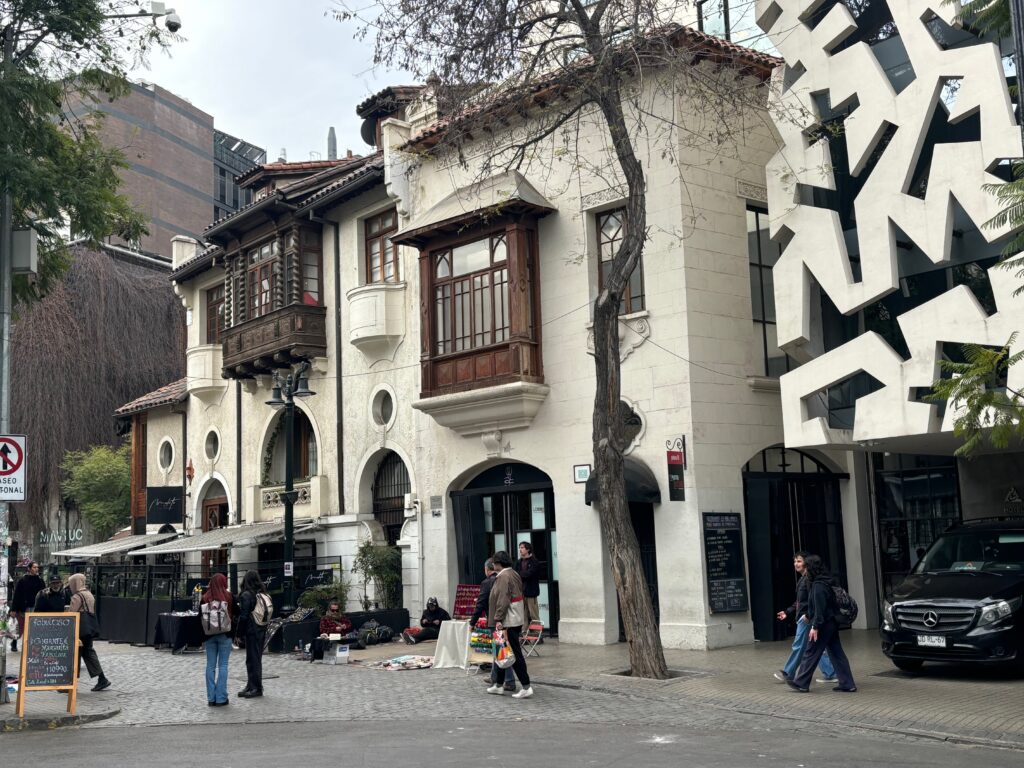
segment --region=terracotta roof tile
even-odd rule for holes
[[[161,406],[182,402],[188,398],[187,385],[187,378],[183,378],[165,385],[122,406],[115,411],[115,416],[125,416],[149,410]]]
[[[240,183],[256,175],[261,171],[273,173],[297,172],[330,168],[350,161],[354,158],[343,157],[336,159],[265,163],[257,166],[236,177],[236,183]]]
[[[320,189],[302,201],[299,208],[305,208],[328,196],[335,191],[374,171],[384,169],[383,152],[379,152],[364,159],[364,164],[332,183]]]
[[[773,69],[784,63],[782,59],[731,42],[689,27],[671,25],[649,34],[649,39],[655,39],[659,34],[669,39],[678,36],[678,46],[685,46],[709,59],[733,62],[737,67],[747,70],[765,80],[769,78]],[[426,127],[410,139],[405,148],[428,148],[436,143],[432,140],[439,137],[455,125],[485,115],[492,110],[511,105],[521,99],[544,90],[557,87],[572,88],[572,83],[565,80],[566,70],[559,70],[549,75],[494,94],[465,108],[459,113],[442,117]],[[575,65],[580,68],[586,68],[592,59],[588,57],[582,57]]]
[[[395,107],[414,100],[425,87],[422,85],[398,85],[387,87],[368,97],[356,107],[356,112],[359,117],[366,118],[374,111],[374,107]]]

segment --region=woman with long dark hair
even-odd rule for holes
[[[239,647],[244,647],[246,654],[247,685],[238,695],[242,698],[263,697],[262,658],[267,626],[272,614],[272,603],[258,572],[250,569],[244,574],[239,601],[239,620],[236,638]]]
[[[212,577],[208,588],[202,597],[204,620],[210,624],[205,644],[207,662],[206,667],[206,679],[207,697],[209,706],[225,706],[229,704],[227,689],[228,665],[232,645],[231,640],[231,621],[234,611],[234,602],[224,574],[216,573]]]
[[[839,692],[853,692],[857,690],[848,659],[841,644],[837,619],[838,611],[833,587],[835,583],[820,557],[811,554],[805,560],[805,571],[810,583],[808,594],[808,614],[810,622],[809,641],[798,669],[794,677],[786,681],[789,686],[802,693],[808,692],[811,680],[824,652],[827,651],[832,661],[839,684],[833,690]]]

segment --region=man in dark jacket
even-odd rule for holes
[[[523,631],[527,630],[531,621],[540,621],[540,617],[537,599],[540,593],[541,563],[534,557],[532,544],[528,542],[520,542],[519,547],[520,558],[515,565],[515,569],[519,574],[523,584],[524,607],[526,615]]]
[[[53,572],[50,577],[48,589],[39,592],[35,599],[34,608],[34,612],[39,613],[63,613],[66,605],[65,592],[61,577],[57,572]]]
[[[796,632],[790,655],[782,669],[774,673],[774,678],[783,683],[794,676],[804,654],[807,643],[810,626],[808,614],[808,594],[810,582],[805,570],[805,560],[811,554],[802,550],[794,553],[794,568],[799,577],[795,602],[787,608],[777,613],[776,617],[781,621],[791,617],[796,618]],[[818,682],[836,683],[833,666],[827,654],[822,657],[820,666],[822,675]]]
[[[23,636],[25,625],[25,614],[33,609],[36,597],[46,586],[39,574],[39,564],[33,561],[29,563],[28,571],[19,579],[15,588],[11,608],[11,613],[16,615],[19,637]],[[16,650],[16,640],[11,645],[11,651]]]
[[[439,635],[440,626],[442,622],[451,620],[449,613],[440,607],[436,597],[430,597],[427,601],[426,608],[421,615],[420,624],[420,632],[414,636],[405,631],[402,636],[405,643],[414,644],[428,640],[435,640]]]

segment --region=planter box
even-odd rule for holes
[[[352,623],[354,631],[358,631],[364,623],[372,619],[376,620],[380,625],[388,626],[398,635],[410,626],[410,617],[407,609],[392,609],[350,613],[346,614]]]

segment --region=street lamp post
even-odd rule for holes
[[[284,408],[285,448],[285,489],[280,495],[284,505],[284,563],[283,567],[284,605],[281,613],[288,614],[295,609],[294,578],[294,504],[299,493],[294,490],[294,435],[295,397],[308,397],[316,394],[309,389],[307,373],[310,367],[309,361],[303,361],[298,367],[284,376],[274,371],[271,399],[265,403],[277,409]]]

